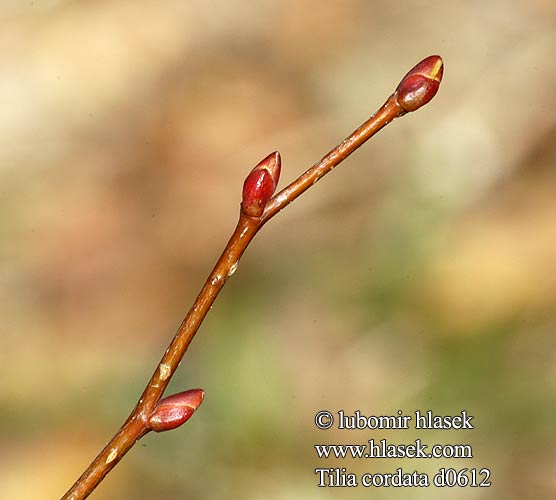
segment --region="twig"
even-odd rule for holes
[[[443,64],[440,56],[429,56],[409,71],[383,106],[340,144],[334,148],[317,163],[280,192],[273,196],[279,178],[281,162],[279,153],[275,152],[266,157],[251,171],[244,183],[242,204],[238,224],[220,257],[157,367],[133,411],[121,428],[63,497],[62,500],[78,500],[86,498],[135,443],[139,439],[151,430],[164,431],[177,427],[187,420],[201,403],[204,395],[201,389],[187,391],[162,399],[163,394],[193,338],[217,296],[227,280],[235,271],[240,258],[253,238],[262,226],[282,209],[298,197],[382,128],[395,119],[428,103],[437,92],[443,73]]]

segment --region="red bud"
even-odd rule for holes
[[[426,58],[411,69],[404,77],[399,84],[396,90],[397,101],[404,111],[409,112],[414,111],[429,102],[437,93],[443,74],[443,62],[440,56],[434,55]]]
[[[148,419],[148,427],[156,432],[160,432],[170,430],[178,427],[187,421],[201,404],[204,398],[204,391],[201,389],[193,389],[169,396],[160,400],[156,408]]]
[[[253,217],[260,217],[262,214],[266,205],[276,190],[280,174],[281,164],[281,158],[279,152],[273,152],[256,165],[246,178],[243,187],[243,195],[241,207],[243,212],[247,215]]]

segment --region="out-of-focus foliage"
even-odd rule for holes
[[[39,0],[32,2],[4,1],[0,13],[0,365],[0,497],[22,500],[60,497],[127,415],[236,223],[243,178],[269,151],[281,150],[283,184],[298,175],[379,106],[410,67],[427,54],[440,53],[447,65],[441,89],[431,105],[393,124],[321,183],[273,220],[255,240],[196,338],[171,386],[174,392],[202,386],[208,394],[201,408],[183,429],[142,439],[93,495],[95,499],[221,499],[421,498],[496,499],[552,498],[556,495],[555,470],[556,346],[556,4],[549,0],[473,2],[296,1],[71,1]],[[328,464],[358,472],[403,469],[431,472],[440,467],[491,467],[493,486],[489,489],[318,489],[314,468]],[[359,431],[317,431],[312,418],[319,409],[381,415],[430,409],[439,414],[458,414],[463,408],[475,416],[473,432]],[[371,438],[407,443],[419,437],[429,442],[473,444],[473,461],[318,461],[313,446],[317,443],[364,443]]]

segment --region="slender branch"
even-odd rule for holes
[[[263,221],[266,222],[313,185],[382,128],[394,119],[405,113],[392,95],[381,108],[341,143],[335,147],[319,161],[289,185],[280,191],[267,205],[263,214]]]
[[[159,431],[174,428],[187,420],[202,401],[203,394],[201,390],[188,391],[160,400],[194,336],[226,281],[235,271],[240,258],[253,238],[261,227],[282,209],[298,197],[392,120],[429,102],[437,92],[443,71],[442,60],[437,56],[430,56],[422,61],[406,74],[394,93],[378,111],[317,163],[280,192],[273,197],[280,171],[280,157],[278,153],[273,153],[261,161],[248,176],[244,184],[242,205],[238,223],[229,241],[158,365],[134,409],[124,424],[64,496],[61,500],[80,500],[86,498],[135,443],[140,438],[151,430]]]
[[[147,420],[154,410],[190,343],[228,277],[232,275],[239,259],[260,226],[255,219],[242,215],[234,232],[216,264],[157,367],[131,415],[117,433],[89,466],[68,492],[63,496],[61,500],[76,500],[86,498],[135,443],[141,437],[149,431]]]

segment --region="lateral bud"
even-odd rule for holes
[[[399,84],[396,90],[395,95],[398,103],[405,112],[409,112],[414,111],[426,104],[436,95],[443,75],[443,62],[440,56],[434,55],[426,58],[413,67],[404,77]]]
[[[262,214],[268,202],[276,190],[280,174],[281,166],[281,158],[279,152],[273,152],[256,165],[246,178],[243,187],[241,209],[244,214],[253,217],[260,217]]]
[[[201,404],[204,398],[204,391],[201,389],[192,389],[164,398],[159,401],[155,410],[148,418],[147,424],[150,429],[156,432],[161,432],[173,429],[179,427],[189,419]]]

